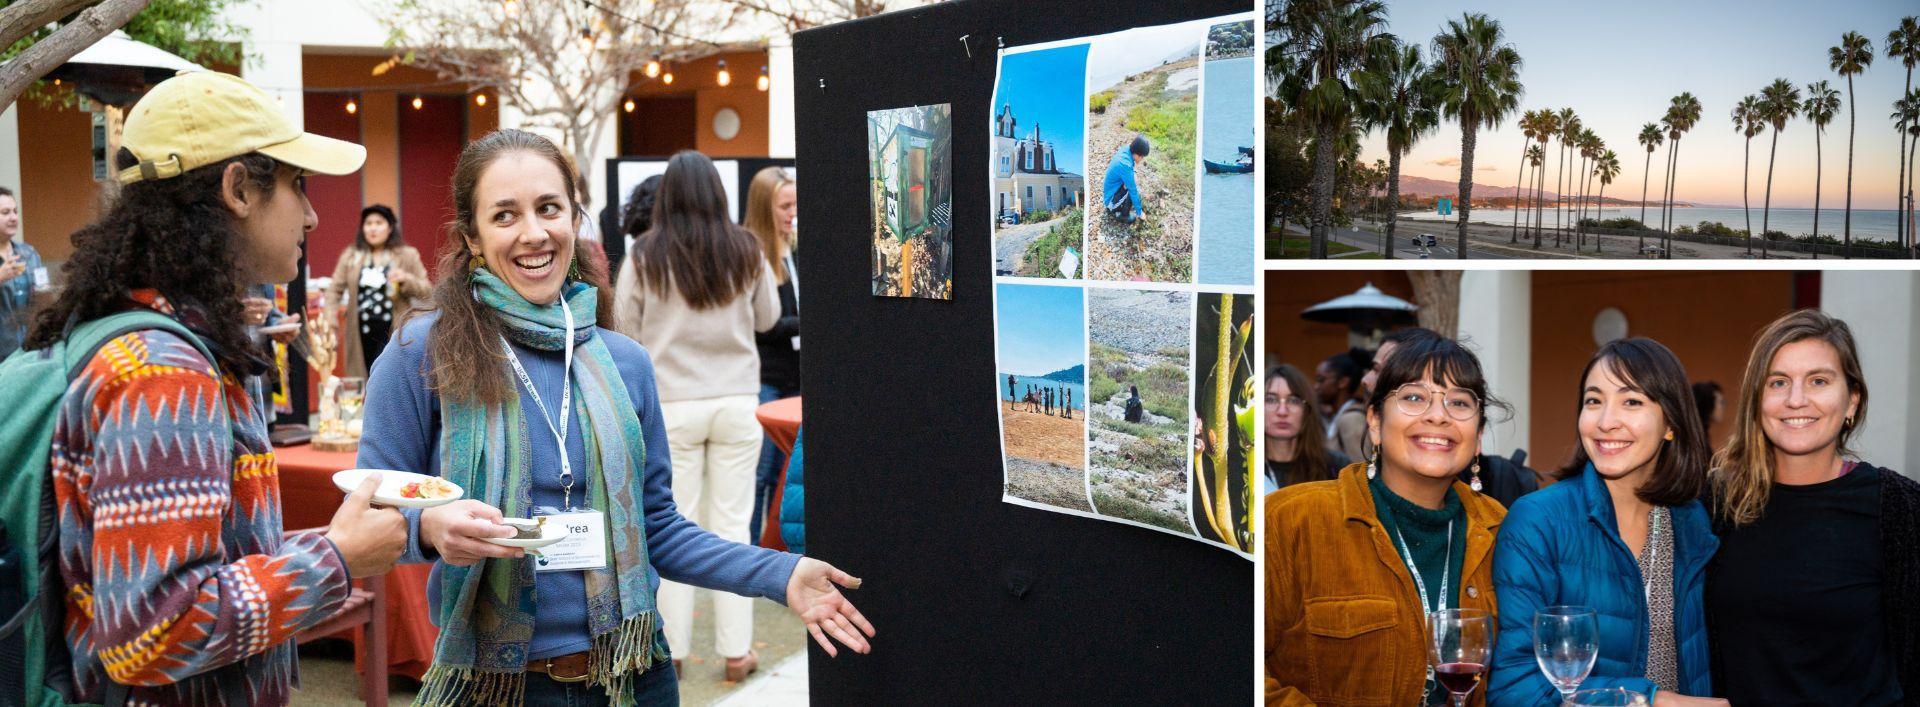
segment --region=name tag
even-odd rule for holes
[[[572,571],[604,568],[607,564],[605,513],[597,511],[577,511],[546,515],[548,526],[557,525],[567,533],[566,539],[538,550],[539,556],[535,559],[536,571]]]
[[[801,337],[797,335],[790,338],[793,350],[797,351],[801,351]]]
[[[43,290],[49,288],[50,284],[50,273],[46,267],[40,267],[32,269],[33,281],[35,290]]]
[[[364,267],[360,277],[360,283],[362,286],[375,287],[380,287],[385,285],[387,281],[386,272],[384,268],[372,267]]]

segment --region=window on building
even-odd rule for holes
[[[1050,149],[1046,154],[1046,163],[1044,169],[1050,171],[1054,169],[1054,157],[1053,153]]]
[[[1033,189],[1031,185],[1025,186],[1025,201],[1028,210],[1031,210],[1033,203]]]
[[[1025,169],[1032,171],[1034,168],[1034,157],[1033,150],[1027,150],[1025,153]]]

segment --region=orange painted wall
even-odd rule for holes
[[[1266,312],[1260,328],[1265,332],[1268,361],[1293,364],[1311,377],[1319,362],[1348,348],[1348,330],[1345,326],[1307,321],[1298,315],[1312,305],[1354,292],[1369,282],[1389,295],[1413,301],[1412,285],[1404,271],[1323,271],[1273,270],[1266,273]]]
[[[767,155],[770,130],[769,93],[758,91],[756,83],[761,68],[767,61],[765,51],[725,53],[690,62],[672,64],[675,82],[669,85],[638,72],[632,75],[630,94],[638,98],[670,96],[692,97],[695,102],[692,131],[674,145],[675,149],[696,149],[714,157],[754,157]],[[740,131],[732,140],[720,140],[712,131],[713,116],[722,108],[731,108],[740,116]],[[623,130],[632,130],[649,119],[638,110],[622,121]],[[718,63],[721,59],[727,62],[732,81],[726,88],[717,84]],[[649,136],[648,145],[662,144],[656,136]],[[636,101],[644,107],[646,101]]]
[[[50,108],[32,97],[18,102],[21,185],[12,185],[19,196],[23,219],[23,236],[48,261],[65,261],[72,252],[70,235],[95,217],[99,190],[92,178],[91,137],[91,113],[62,107]]]
[[[1611,306],[1626,314],[1629,335],[1652,337],[1674,351],[1693,380],[1717,380],[1730,399],[1736,394],[1753,337],[1764,326],[1801,303],[1794,302],[1795,281],[1819,277],[1819,273],[1695,271],[1540,271],[1533,273],[1531,410],[1518,412],[1531,415],[1529,451],[1535,468],[1555,468],[1570,459],[1576,443],[1577,405],[1580,372],[1597,348],[1591,326],[1597,312]],[[1709,432],[1715,445],[1724,440],[1730,425],[1724,422]]]

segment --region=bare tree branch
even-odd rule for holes
[[[35,43],[13,59],[0,66],[0,107],[9,106],[29,87],[50,71],[120,27],[149,4],[150,0],[107,0],[82,11],[74,20],[62,26],[45,38]],[[34,4],[30,1],[9,8],[9,12]]]
[[[0,50],[11,46],[31,33],[98,1],[94,0],[25,0],[0,9]]]

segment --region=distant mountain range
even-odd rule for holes
[[[1457,198],[1458,180],[1441,180],[1404,174],[1400,175],[1400,191],[1402,196],[1436,197]],[[1476,182],[1473,189],[1473,196],[1480,199],[1513,198],[1517,190],[1513,187],[1481,184]],[[1603,201],[1608,204],[1639,204],[1639,200],[1623,200],[1608,196]],[[1560,196],[1551,189],[1543,192],[1542,198],[1551,203]],[[1521,192],[1529,199],[1533,196],[1532,191],[1523,188]],[[1675,206],[1694,206],[1689,203],[1677,202]]]
[[[1041,378],[1060,382],[1079,383],[1085,383],[1085,365],[1076,365],[1068,369],[1057,371],[1041,376]]]

